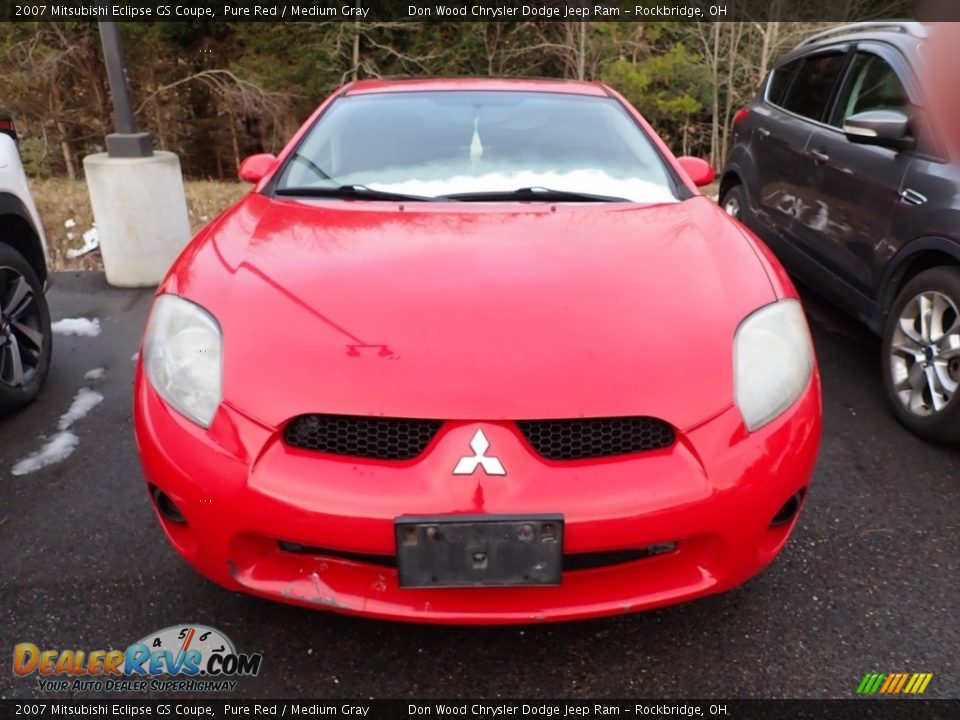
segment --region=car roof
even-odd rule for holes
[[[356,81],[347,85],[344,89],[344,94],[351,95],[397,92],[432,91],[511,91],[560,93],[604,97],[609,97],[610,93],[602,83],[572,80],[539,78],[439,77],[432,78],[376,79]]]
[[[895,47],[908,57],[915,54],[926,38],[927,28],[921,23],[910,21],[882,21],[873,23],[869,22],[855,23],[832,28],[820,33],[815,33],[777,60],[776,65],[779,66],[811,52],[831,47],[857,42],[871,41],[885,43]]]

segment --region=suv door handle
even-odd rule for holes
[[[916,205],[918,206],[927,203],[928,198],[922,194],[910,188],[905,188],[900,194],[901,201],[907,204]]]
[[[822,164],[828,162],[830,158],[829,154],[825,152],[818,150],[811,150],[806,153],[811,158],[818,164]]]
[[[763,138],[769,137],[771,133],[769,129],[762,127],[758,127],[756,130],[759,135]]]

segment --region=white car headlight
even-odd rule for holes
[[[752,432],[775,419],[793,403],[807,386],[814,366],[813,346],[801,305],[797,300],[787,299],[766,306],[754,312],[743,321],[736,332],[734,343],[734,398],[748,429]]]
[[[221,363],[222,335],[217,321],[205,309],[176,295],[165,294],[158,297],[153,306],[144,337],[143,360],[147,376],[161,397],[183,415],[204,427],[209,427],[222,398],[222,367]]]

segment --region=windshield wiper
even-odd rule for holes
[[[534,201],[557,202],[632,202],[628,199],[621,197],[552,189],[541,187],[529,187],[506,191],[484,191],[450,194],[439,196],[449,200],[469,202],[498,201]]]
[[[396,201],[433,201],[446,199],[406,194],[379,190],[360,185],[344,185],[337,187],[327,187],[309,186],[277,188],[274,193],[281,196],[293,196],[323,198],[329,198]]]

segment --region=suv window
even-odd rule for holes
[[[832,90],[844,66],[845,54],[841,52],[821,53],[805,57],[795,79],[790,87],[786,97],[780,104],[786,109],[799,115],[819,121],[824,118]]]
[[[895,110],[909,115],[909,102],[901,82],[893,68],[884,60],[876,55],[860,52],[856,56],[834,112],[832,124],[840,126],[847,117],[860,112],[874,110]]]
[[[771,77],[768,88],[767,99],[771,102],[778,105],[782,105],[787,91],[796,72],[802,62],[802,58],[790,62],[774,70]]]

